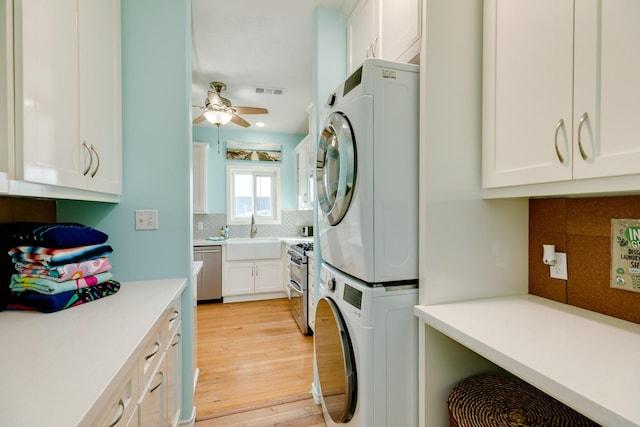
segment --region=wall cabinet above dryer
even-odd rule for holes
[[[354,72],[366,58],[379,58],[402,62],[412,62],[420,52],[422,5],[422,0],[359,0],[348,19],[348,58],[349,72]]]
[[[62,0],[54,2],[40,0],[14,1],[14,24],[15,148],[15,180],[119,196],[122,190],[121,167],[122,136],[121,125],[120,0],[96,0],[89,2]]]
[[[485,2],[484,83],[483,185],[490,197],[600,193],[637,190],[637,179],[630,176],[640,174],[640,146],[637,142],[636,118],[640,116],[640,84],[637,78],[640,73],[640,54],[636,42],[640,37],[636,19],[640,14],[640,3],[633,0],[622,0],[614,2],[575,2],[571,0],[490,0]]]

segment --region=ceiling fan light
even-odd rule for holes
[[[212,110],[206,111],[204,113],[205,118],[211,123],[217,125],[224,125],[230,122],[232,117],[232,113],[225,111],[219,111]]]

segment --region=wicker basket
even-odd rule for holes
[[[456,386],[450,394],[448,400],[449,416],[451,427],[549,427],[600,426],[586,417],[529,384],[517,378],[488,375],[483,375],[466,379]]]

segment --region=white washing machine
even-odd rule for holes
[[[328,427],[346,424],[355,427],[413,427],[418,425],[418,320],[413,314],[413,308],[418,302],[417,280],[414,284],[372,287],[323,263],[320,272],[319,299],[316,309],[314,337],[316,363],[324,418]]]
[[[330,95],[323,115],[325,121],[318,145],[316,176],[319,238],[323,260],[340,270],[369,283],[381,283],[418,279],[418,141],[419,69],[417,65],[391,62],[377,59],[369,59]]]

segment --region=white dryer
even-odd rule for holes
[[[344,424],[355,427],[413,427],[418,425],[418,322],[413,313],[413,308],[418,302],[417,283],[404,285],[372,287],[323,263],[320,272],[319,299],[316,309],[314,337],[316,364],[324,418],[328,427],[338,426]]]
[[[318,144],[316,176],[319,238],[323,260],[340,270],[369,283],[382,283],[418,279],[418,141],[419,69],[417,65],[391,62],[377,59],[369,59],[330,95],[323,115],[326,119]]]

